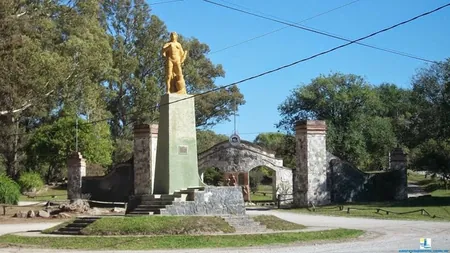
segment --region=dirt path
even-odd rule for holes
[[[272,214],[286,220],[310,226],[329,228],[352,228],[365,230],[370,232],[364,237],[345,242],[307,243],[285,246],[270,246],[246,248],[228,249],[206,249],[184,250],[165,250],[147,251],[150,252],[173,253],[190,253],[231,252],[235,253],[239,252],[252,253],[323,253],[327,252],[346,253],[370,253],[374,252],[385,253],[398,252],[399,249],[419,249],[419,238],[432,238],[432,248],[450,250],[450,222],[409,221],[395,220],[385,220],[361,218],[354,218],[323,216],[302,214],[279,211],[249,211],[248,214]],[[61,252],[61,250],[12,249],[0,249],[0,253],[11,252],[33,252],[37,253],[52,252]],[[29,230],[31,225],[35,225],[34,229],[50,227],[55,224],[23,224],[21,228],[17,228],[15,231],[24,230]],[[103,251],[106,252],[144,252],[142,251]],[[4,231],[6,225],[0,225],[0,231]],[[90,252],[88,251],[70,251],[64,250],[64,252]]]

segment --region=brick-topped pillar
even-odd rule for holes
[[[68,171],[68,181],[67,185],[68,197],[69,200],[74,200],[82,198],[82,177],[86,176],[86,161],[78,151],[69,156],[67,163]]]
[[[326,130],[327,130],[325,121],[299,121],[296,125],[296,159],[297,165],[293,172],[293,203],[295,207],[301,207],[313,205],[324,205],[330,203],[330,195],[327,186],[327,171],[326,148]]]
[[[402,149],[402,148],[397,147],[390,153],[389,170],[394,171],[395,171],[400,174],[400,179],[397,185],[396,192],[395,197],[394,195],[395,200],[403,200],[408,198],[407,191],[407,155]]]
[[[154,173],[152,169],[152,146],[151,129],[150,125],[146,124],[143,124],[134,126],[134,142],[133,155],[134,177],[134,195],[142,195],[151,194],[153,188],[152,184],[153,178]]]

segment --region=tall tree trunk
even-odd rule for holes
[[[19,136],[18,133],[19,125],[19,121],[14,118],[14,116],[7,116],[5,124],[6,128],[11,130],[6,132],[10,133],[7,139],[7,143],[4,143],[5,147],[5,151],[4,156],[5,158],[6,172],[8,176],[14,179],[18,179],[18,168],[17,164],[18,158]]]

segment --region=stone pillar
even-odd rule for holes
[[[401,148],[397,147],[390,154],[390,162],[389,167],[391,171],[396,171],[401,174],[400,175],[400,179],[396,188],[395,199],[396,200],[403,200],[408,198],[407,191],[407,154],[405,154]]]
[[[151,134],[151,129],[150,125],[146,124],[134,126],[134,144],[133,155],[134,177],[134,195],[144,195],[152,193],[152,184],[154,172],[152,171]]]
[[[326,138],[326,125],[325,121],[299,121],[296,125],[296,159],[297,165],[293,172],[293,205],[296,207],[303,207],[312,205],[324,205],[330,203],[330,195],[327,186],[327,181]]]
[[[86,163],[80,152],[76,152],[69,156],[67,163],[68,171],[68,182],[67,184],[68,198],[70,200],[82,199],[82,177],[86,176]]]

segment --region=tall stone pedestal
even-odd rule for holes
[[[198,172],[195,114],[194,100],[190,95],[170,94],[166,94],[161,97],[158,136],[155,171],[154,194],[171,194],[175,191],[192,187],[198,187],[200,183]]]

